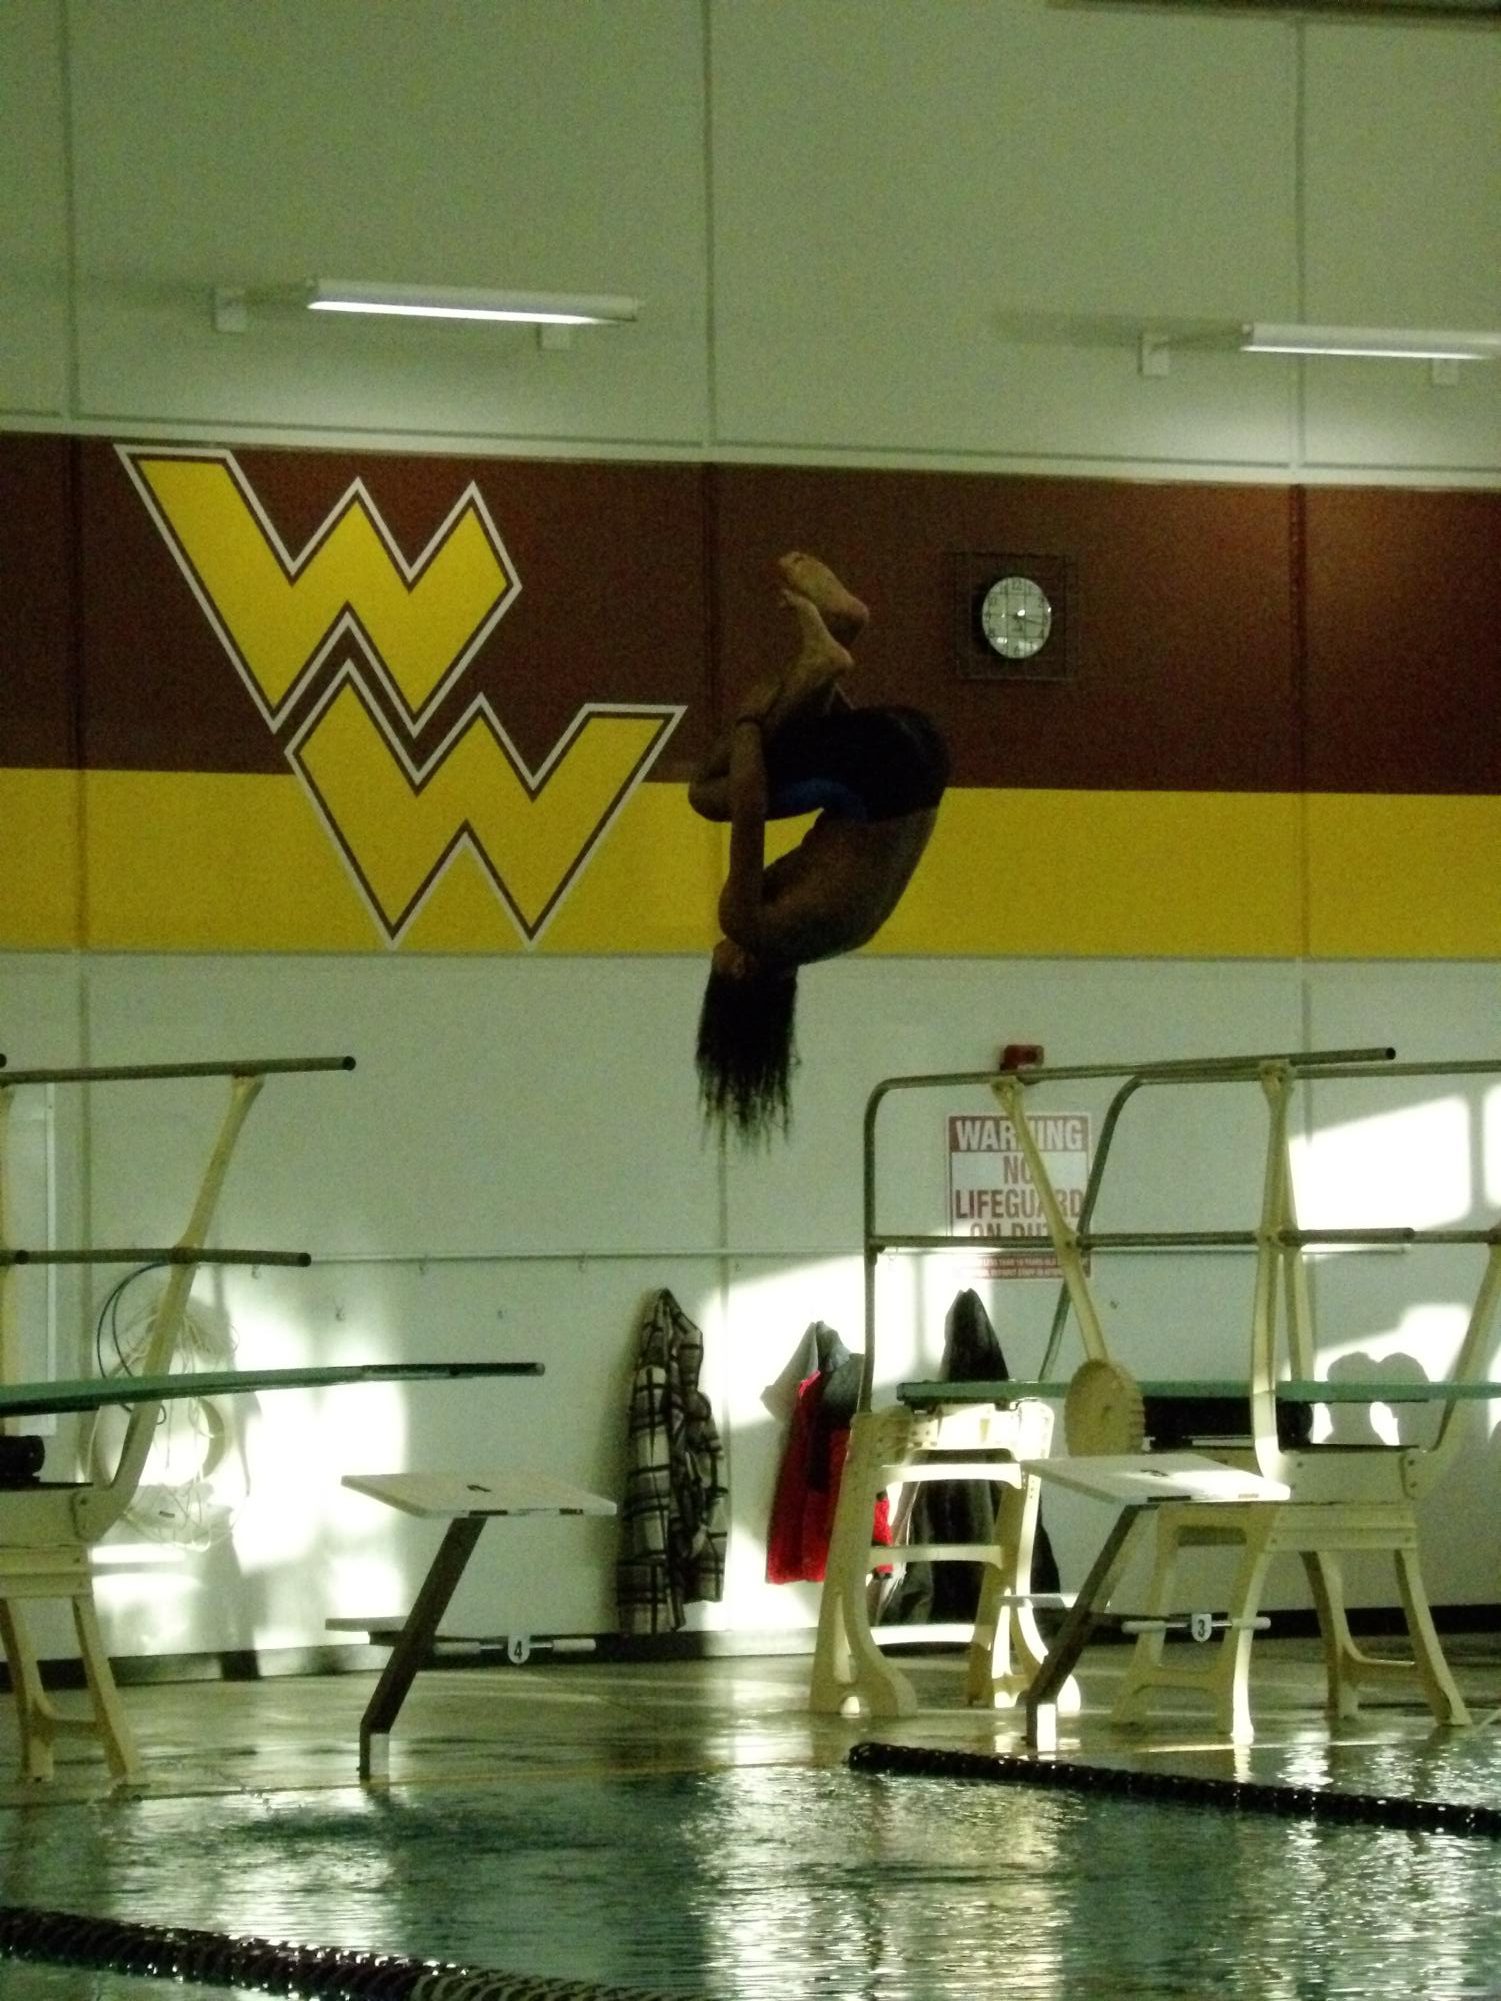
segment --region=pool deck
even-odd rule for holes
[[[1017,1753],[1025,1747],[1022,1711],[965,1708],[959,1653],[905,1649],[901,1661],[917,1686],[920,1710],[912,1719],[834,1718],[807,1709],[810,1657],[788,1653],[604,1664],[586,1657],[426,1669],[416,1680],[392,1738],[389,1776],[371,1788],[523,1782],[569,1776],[711,1771],[744,1765],[843,1766],[854,1746],[870,1738],[905,1746]],[[1290,1765],[1338,1764],[1341,1783],[1356,1786],[1365,1765],[1373,1782],[1390,1791],[1394,1761],[1409,1760],[1414,1785],[1442,1787],[1446,1766],[1463,1796],[1472,1767],[1501,1774],[1501,1722],[1484,1722],[1501,1707],[1501,1633],[1446,1634],[1448,1657],[1479,1726],[1471,1731],[1437,1730],[1413,1680],[1365,1699],[1358,1719],[1338,1723],[1324,1715],[1322,1661],[1316,1640],[1263,1637],[1256,1644],[1251,1682],[1256,1743],[1238,1751],[1216,1739],[1203,1702],[1162,1699],[1151,1731],[1113,1727],[1108,1713],[1130,1649],[1110,1642],[1087,1649],[1080,1667],[1084,1712],[1061,1720],[1060,1758],[1153,1769],[1166,1759],[1230,1777],[1274,1779]],[[114,1787],[89,1739],[60,1739],[55,1782],[29,1786],[15,1777],[17,1750],[12,1708],[0,1696],[0,1812],[105,1798],[312,1790],[356,1786],[358,1727],[376,1675],[362,1672],[135,1684],[123,1691],[145,1768],[140,1786]],[[1401,1655],[1402,1641],[1363,1641],[1373,1651]],[[57,1705],[82,1707],[83,1697],[63,1690]]]

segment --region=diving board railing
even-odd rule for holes
[[[0,1246],[0,1339],[0,1386],[15,1382],[14,1337],[6,1302],[5,1270],[21,1265],[164,1265],[170,1275],[154,1313],[139,1372],[146,1377],[164,1376],[180,1341],[187,1303],[197,1269],[202,1265],[307,1266],[310,1254],[269,1249],[210,1249],[206,1242],[242,1128],[268,1077],[351,1071],[355,1064],[351,1056],[147,1065],[115,1065],[8,1070],[0,1076]],[[171,1246],[33,1249],[8,1246],[5,1208],[4,1119],[13,1091],[29,1086],[178,1081],[200,1078],[228,1080],[229,1098],[182,1235]],[[107,1484],[91,1482],[58,1493],[54,1507],[34,1509],[36,1535],[47,1536],[50,1522],[66,1513],[69,1529],[87,1543],[97,1540],[121,1517],[134,1498],[157,1424],[157,1409],[145,1404],[132,1413],[113,1475]],[[10,1539],[6,1513],[8,1496],[0,1495],[0,1546]]]
[[[881,1232],[876,1225],[878,1113],[895,1092],[976,1087],[990,1088],[1010,1117],[1028,1087],[1055,1082],[1123,1080],[1107,1109],[1083,1199],[1078,1230],[1068,1223],[1022,1117],[1016,1133],[1043,1208],[1064,1281],[1039,1379],[1049,1379],[1070,1307],[1077,1313],[1087,1355],[1103,1357],[1106,1346],[1081,1260],[1092,1247],[1107,1248],[1105,1236],[1087,1234],[1115,1130],[1125,1106],[1137,1090],[1154,1085],[1255,1082],[1267,1064],[1287,1065],[1297,1075],[1327,1073],[1334,1067],[1355,1064],[1388,1067],[1395,1054],[1390,1048],[1364,1048],[1319,1052],[1291,1052],[1197,1059],[1171,1059],[1145,1064],[1025,1065],[1009,1070],[901,1075],[881,1080],[868,1096],[863,1121],[863,1180],[865,1349],[859,1408],[871,1408],[878,1370],[876,1330],[877,1269],[881,1258],[890,1252],[959,1253],[972,1257],[986,1244],[947,1233]],[[1110,1233],[1109,1249],[1182,1248],[1257,1243],[1253,1231]]]
[[[98,1734],[112,1773],[127,1778],[137,1770],[136,1754],[100,1633],[93,1598],[90,1550],[124,1514],[134,1499],[151,1447],[165,1393],[160,1388],[179,1344],[194,1276],[201,1265],[308,1265],[306,1252],[212,1249],[207,1242],[235,1148],[251,1109],[269,1077],[350,1071],[352,1056],[191,1063],[6,1069],[0,1075],[0,1392],[54,1394],[49,1385],[16,1385],[14,1339],[7,1295],[13,1270],[27,1264],[161,1264],[169,1274],[152,1318],[136,1384],[152,1388],[134,1403],[110,1478],[0,1489],[0,1634],[16,1694],[24,1774],[31,1779],[51,1776],[55,1735],[80,1728]],[[230,1094],[182,1234],[173,1245],[156,1247],[33,1248],[8,1244],[5,1125],[14,1093],[29,1086],[80,1086],[196,1079],[226,1079]],[[65,1599],[70,1605],[93,1707],[89,1717],[64,1716],[43,1691],[38,1660],[24,1622],[21,1600]],[[124,1384],[101,1384],[99,1402],[126,1401]],[[19,1414],[14,1400],[8,1410],[0,1401],[0,1419]]]
[[[1127,1078],[1108,1104],[1083,1197],[1076,1233],[1080,1249],[1171,1248],[1201,1244],[1244,1245],[1247,1233],[1177,1233],[1170,1245],[1148,1233],[1094,1233],[1090,1226],[1107,1170],[1115,1130],[1131,1098],[1142,1088],[1188,1080],[1185,1072],[1165,1063],[1138,1071]],[[1254,1068],[1237,1064],[1231,1082],[1258,1078],[1265,1063],[1285,1061],[1291,1076],[1335,1080],[1342,1078],[1423,1076],[1427,1077],[1481,1075],[1501,1072],[1501,1061],[1399,1063],[1392,1048],[1318,1053],[1295,1057],[1246,1059]],[[1301,1242],[1310,1246],[1404,1244],[1419,1240],[1413,1229],[1299,1233]],[[1061,1286],[1039,1375],[1047,1379],[1055,1364],[1074,1299],[1067,1282]],[[1474,1233],[1429,1232],[1422,1241],[1476,1241]]]
[[[978,1240],[946,1234],[880,1232],[876,1215],[878,1114],[891,1093],[1071,1080],[1124,1080],[1131,1089],[1153,1081],[1244,1081],[1268,1061],[1313,1065],[1352,1058],[1389,1056],[1390,1051],[1346,1050],[1323,1056],[1292,1055],[1170,1060],[1150,1065],[1095,1064],[901,1076],[882,1080],[868,1097],[863,1123],[864,1341],[861,1382],[838,1499],[821,1602],[810,1699],[813,1710],[833,1714],[858,1706],[875,1715],[910,1715],[917,1705],[913,1684],[881,1651],[882,1646],[932,1636],[921,1627],[882,1628],[872,1621],[881,1595],[870,1583],[878,1568],[903,1561],[902,1552],[871,1543],[872,1505],[884,1487],[942,1477],[989,1479],[1002,1497],[989,1544],[937,1544],[907,1551],[911,1559],[982,1563],[981,1597],[967,1649],[966,1700],[1001,1707],[1020,1701],[1045,1658],[1030,1571],[1038,1517],[1038,1480],[1022,1463],[1047,1457],[1055,1428],[1049,1402],[1059,1386],[1009,1383],[924,1385],[932,1396],[909,1396],[904,1384],[894,1405],[878,1409],[877,1267],[888,1252],[934,1252],[975,1256]],[[1086,1317],[1089,1352],[1103,1354],[1104,1347],[1081,1259],[1069,1246],[1067,1221],[1054,1197],[1048,1217],[1073,1296]],[[986,1454],[959,1462],[964,1470],[945,1465],[944,1454]],[[1078,1691],[1070,1682],[1064,1700],[1077,1705]]]
[[[1289,1480],[1296,1499],[1317,1498],[1333,1478],[1341,1493],[1349,1494],[1349,1476],[1334,1473],[1337,1462],[1327,1454],[1320,1462],[1317,1448],[1283,1446],[1276,1425],[1276,1389],[1281,1370],[1284,1328],[1289,1375],[1305,1380],[1314,1377],[1316,1362],[1304,1247],[1315,1244],[1473,1245],[1487,1250],[1464,1338],[1445,1378],[1430,1385],[1430,1400],[1440,1405],[1438,1432],[1430,1445],[1401,1447],[1397,1463],[1401,1495],[1410,1499],[1430,1490],[1447,1469],[1461,1436],[1457,1419],[1461,1401],[1453,1392],[1478,1381],[1490,1360],[1489,1345],[1501,1296],[1501,1217],[1482,1228],[1438,1228],[1358,1232],[1305,1232],[1298,1228],[1290,1156],[1291,1079],[1284,1073],[1271,1070],[1260,1079],[1270,1112],[1258,1251],[1250,1370],[1253,1429],[1258,1467],[1268,1478]],[[1392,1063],[1381,1072],[1384,1078],[1480,1077],[1501,1075],[1501,1059],[1463,1063]],[[1330,1080],[1362,1080],[1374,1074],[1368,1066],[1335,1065],[1326,1074]],[[1378,1465],[1390,1468],[1392,1447],[1383,1449],[1382,1458],[1364,1461],[1373,1475]],[[1385,1473],[1377,1474],[1373,1494],[1385,1492]]]
[[[865,1126],[866,1348],[861,1409],[869,1412],[877,1373],[876,1264],[888,1252],[976,1251],[976,1239],[876,1230],[875,1119],[891,1090],[982,1084],[991,1090],[1017,1138],[1061,1274],[1058,1302],[1038,1382],[903,1384],[898,1399],[916,1414],[982,1402],[1061,1399],[1072,1386],[1053,1379],[1063,1334],[1072,1315],[1085,1355],[1075,1385],[1092,1369],[1110,1392],[1105,1408],[1118,1436],[1104,1443],[1098,1423],[1088,1445],[1073,1437],[1072,1394],[1064,1401],[1070,1451],[1130,1453],[1145,1445],[1142,1397],[1240,1399],[1244,1445],[1205,1446],[1227,1463],[1254,1469],[1268,1483],[1265,1496],[1227,1508],[1180,1500],[1154,1510],[1159,1555],[1151,1589],[1155,1631],[1142,1634],[1114,1714],[1138,1722],[1147,1697],[1158,1686],[1201,1688],[1215,1700],[1221,1726],[1238,1742],[1251,1738],[1246,1672],[1265,1567],[1279,1553],[1297,1554],[1304,1562],[1323,1632],[1331,1711],[1346,1717],[1356,1712],[1359,1684],[1414,1670],[1439,1722],[1469,1721],[1442,1654],[1419,1572],[1413,1503],[1442,1477],[1461,1441],[1460,1407],[1501,1391],[1484,1377],[1501,1296],[1501,1219],[1479,1228],[1300,1228],[1292,1176],[1290,1111],[1300,1084],[1501,1076],[1501,1059],[1398,1063],[1389,1048],[1189,1060],[1129,1067],[1059,1066],[885,1080],[868,1101]],[[1167,1231],[1092,1229],[1092,1219],[1121,1112],[1144,1087],[1253,1084],[1263,1095],[1268,1119],[1260,1209],[1255,1228]],[[1486,1254],[1465,1334],[1447,1377],[1421,1386],[1318,1382],[1308,1267],[1311,1250],[1470,1244]],[[1245,1250],[1256,1259],[1246,1374],[1241,1380],[1137,1384],[1109,1350],[1085,1262],[1093,1252],[1183,1252],[1201,1249]],[[1036,1084],[1114,1076],[1122,1080],[1106,1115],[1077,1224],[1070,1223],[1028,1123],[1025,1094]],[[1179,1548],[1238,1543],[1243,1549],[1220,1658],[1208,1673],[1164,1665],[1161,1645]],[[1439,1406],[1437,1433],[1428,1445],[1328,1446],[1281,1435],[1277,1412],[1291,1403],[1420,1401]],[[1415,1657],[1411,1664],[1371,1659],[1355,1648],[1346,1619],[1338,1559],[1354,1549],[1391,1554]]]

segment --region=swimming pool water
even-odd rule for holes
[[[1245,2001],[1345,2001],[1345,1997],[1418,1995],[1436,2001],[1501,1994],[1501,1856],[1492,1840],[1307,1822],[941,1779],[866,1776],[840,1768],[764,1765],[708,1773],[522,1780],[501,1784],[109,1799],[24,1809],[0,1822],[0,1901],[275,1939],[732,2001],[980,2001],[980,1997],[1245,1997]],[[2,2001],[208,2001],[209,1989],[0,1961]]]

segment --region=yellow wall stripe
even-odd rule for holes
[[[1493,796],[1312,795],[1307,799],[1310,929],[1320,955],[1338,958],[1501,959],[1501,886],[1497,877],[1501,852],[1501,800]]]
[[[1296,798],[1290,795],[968,789],[947,794],[932,844],[903,903],[871,949],[899,953],[1114,956],[1281,957],[1300,953]]]
[[[299,783],[289,775],[172,774],[106,771],[87,774],[85,799],[88,872],[85,945],[97,950],[286,951],[354,952],[378,948],[380,941],[334,843],[328,838]]]
[[[89,868],[87,945],[100,950],[385,952],[391,949],[314,805],[296,778],[279,776],[99,772],[86,777]],[[632,795],[534,949],[575,952],[697,952],[709,943],[710,886],[718,866],[718,834],[687,809],[685,788],[642,786]],[[459,853],[445,871],[404,934],[400,950],[491,953],[526,950],[525,940],[471,854]]]
[[[870,951],[912,955],[1417,959],[1501,957],[1501,909],[1492,862],[1501,849],[1501,801],[1489,797],[954,790],[946,798],[935,837],[904,901]],[[0,770],[0,822],[6,829],[5,895],[0,898],[0,950],[382,952],[390,949],[308,795],[293,776]],[[711,943],[726,837],[691,814],[683,786],[647,783],[631,796],[535,945],[540,953],[698,953]],[[528,949],[477,863],[458,854],[406,931],[401,949],[441,953],[510,952]],[[88,833],[80,897],[79,819]],[[784,846],[800,828],[778,830]]]
[[[0,769],[0,950],[69,950],[77,945],[80,926],[79,837],[83,775],[75,770]]]

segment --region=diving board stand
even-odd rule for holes
[[[179,1346],[192,1284],[200,1263],[308,1265],[306,1252],[208,1250],[207,1243],[235,1147],[249,1113],[269,1077],[352,1071],[352,1056],[0,1070],[0,1387],[16,1387],[16,1346],[10,1312],[11,1272],[30,1263],[165,1265],[169,1273],[151,1322],[140,1373],[148,1379],[166,1375]],[[224,1080],[230,1093],[180,1239],[166,1248],[35,1250],[11,1244],[6,1205],[9,1162],[5,1140],[14,1093],[32,1087],[151,1083],[195,1078]],[[101,1637],[94,1602],[91,1550],[133,1503],[152,1445],[161,1406],[155,1398],[139,1401],[127,1423],[111,1477],[0,1489],[0,1634],[16,1696],[24,1777],[51,1778],[54,1740],[61,1732],[88,1731],[98,1735],[110,1770],[117,1779],[135,1778],[140,1766]],[[64,1715],[48,1699],[21,1608],[25,1600],[50,1598],[69,1603],[92,1704],[90,1716]]]
[[[1229,1505],[1254,1506],[1287,1501],[1290,1490],[1282,1483],[1194,1452],[1136,1455],[1063,1456],[1027,1463],[1024,1470],[1043,1482],[1052,1482],[1092,1499],[1114,1503],[1120,1511],[1027,1691],[1024,1700],[1027,1745],[1034,1751],[1056,1752],[1059,1698],[1126,1568],[1138,1530],[1156,1509],[1170,1502],[1194,1501],[1203,1506]],[[1250,1627],[1241,1631],[1234,1662],[1242,1681],[1248,1671]]]
[[[509,1470],[477,1478],[419,1473],[346,1475],[342,1484],[410,1515],[449,1523],[409,1613],[393,1636],[388,1622],[338,1618],[327,1622],[331,1628],[365,1630],[374,1641],[389,1641],[393,1649],[360,1722],[359,1775],[362,1780],[388,1775],[390,1733],[418,1670],[431,1658],[438,1638],[438,1627],[487,1522],[497,1518],[615,1516],[616,1504],[607,1498],[537,1474]]]
[[[1294,1189],[1292,1109],[1296,1089],[1405,1079],[1480,1079],[1501,1073],[1501,1060],[1398,1063],[1390,1050],[1377,1053],[1319,1052],[1177,1072],[1145,1070],[1124,1082],[1112,1101],[1077,1223],[1066,1217],[1029,1128],[1024,1103],[1028,1080],[1019,1074],[998,1079],[993,1091],[1014,1132],[1042,1206],[1063,1280],[1042,1374],[1050,1374],[1066,1319],[1072,1313],[1086,1354],[1074,1385],[1104,1387],[1096,1418],[1069,1437],[1070,1452],[1136,1451],[1146,1443],[1146,1402],[1108,1345],[1086,1262],[1091,1253],[1208,1246],[1252,1252],[1254,1264],[1241,1436],[1204,1444],[1215,1458],[1284,1487],[1284,1496],[1238,1502],[1186,1493],[1152,1508],[1156,1554],[1147,1610],[1111,1718],[1118,1724],[1145,1725],[1154,1694],[1169,1690],[1209,1697],[1218,1730],[1234,1744],[1253,1741],[1248,1675],[1251,1638],[1268,1567],[1284,1554],[1300,1558],[1313,1596],[1323,1641],[1329,1714],[1345,1720],[1358,1714],[1361,1686],[1414,1675],[1436,1723],[1464,1727],[1470,1717],[1443,1653],[1421,1576],[1415,1502],[1442,1478],[1461,1442],[1460,1411],[1484,1372],[1501,1292],[1501,1227],[1300,1228]],[[1318,1384],[1309,1255],[1320,1251],[1415,1247],[1424,1244],[1468,1245],[1485,1252],[1468,1326],[1447,1380],[1423,1386],[1440,1419],[1428,1446],[1323,1444],[1278,1423],[1296,1401],[1286,1390],[1314,1391],[1305,1401],[1337,1402],[1341,1386]],[[1092,1219],[1111,1135],[1128,1098],[1145,1085],[1209,1085],[1258,1089],[1266,1118],[1259,1215],[1253,1228],[1174,1232],[1095,1230]],[[1234,1557],[1223,1639],[1206,1669],[1164,1658],[1180,1551],[1218,1548]],[[1372,1657],[1356,1646],[1345,1611],[1341,1558],[1360,1551],[1390,1557],[1412,1649],[1407,1661]],[[1368,1402],[1395,1400],[1397,1387],[1382,1385]]]
[[[1041,1490],[1036,1475],[1022,1467],[1049,1456],[1054,1426],[1051,1384],[930,1384],[916,1397],[903,1384],[895,1403],[878,1407],[877,1266],[889,1254],[938,1252],[974,1257],[974,1239],[877,1228],[877,1149],[879,1114],[892,1093],[982,1085],[997,1094],[1009,1080],[1126,1079],[1128,1091],[1147,1081],[1256,1076],[1265,1062],[1365,1060],[1390,1053],[1360,1048],[1307,1059],[1280,1055],[1174,1060],[1148,1066],[1108,1064],[891,1077],[877,1084],[868,1097],[863,1120],[864,1350],[860,1389],[838,1496],[822,1593],[809,1700],[817,1713],[905,1717],[917,1712],[916,1688],[882,1649],[955,1634],[945,1628],[881,1627],[873,1578],[878,1568],[907,1560],[980,1563],[982,1569],[979,1605],[966,1650],[965,1701],[974,1706],[1005,1708],[1021,1700],[1048,1652],[1037,1613],[1066,1609],[1069,1595],[1034,1592],[1031,1572]],[[1001,1494],[989,1542],[892,1547],[871,1542],[874,1499],[888,1485],[954,1478],[992,1482]],[[1080,1707],[1079,1690],[1070,1680],[1059,1698],[1069,1710]],[[946,1464],[945,1454],[987,1455]],[[1049,1375],[1055,1341],[1040,1373]]]
[[[976,1706],[1006,1707],[1016,1703],[1044,1658],[1045,1646],[1035,1616],[1038,1604],[1062,1605],[1062,1597],[1034,1594],[1030,1583],[1038,1514],[1038,1482],[1023,1470],[1024,1462],[1048,1453],[1054,1414],[1041,1398],[1018,1398],[1002,1385],[985,1401],[941,1399],[917,1411],[899,1403],[879,1409],[862,1404],[854,1414],[840,1482],[821,1597],[809,1696],[814,1713],[904,1717],[917,1713],[914,1682],[881,1649],[957,1638],[966,1644],[965,1701]],[[939,1480],[980,1481],[1000,1489],[990,1540],[972,1543],[878,1544],[871,1540],[876,1496],[887,1488]],[[881,1567],[908,1561],[976,1563],[982,1568],[976,1617],[967,1629],[939,1625],[881,1626],[873,1616],[879,1600],[871,1579]]]
[[[1299,1227],[1293,1178],[1291,1114],[1297,1069],[1286,1063],[1260,1065],[1254,1075],[1267,1115],[1260,1215],[1255,1232],[1248,1371],[1249,1421],[1244,1449],[1222,1455],[1288,1487],[1284,1502],[1224,1507],[1188,1496],[1155,1510],[1156,1555],[1146,1628],[1137,1639],[1112,1715],[1119,1724],[1145,1724],[1157,1690],[1200,1691],[1213,1701],[1217,1726],[1233,1743],[1253,1740],[1246,1665],[1262,1586],[1271,1562],[1285,1554],[1300,1558],[1313,1597],[1323,1642],[1329,1714],[1346,1721],[1358,1714],[1361,1688],[1414,1677],[1437,1724],[1464,1727],[1471,1718],[1444,1655],[1422,1579],[1415,1503],[1439,1483],[1461,1445],[1464,1392],[1485,1376],[1501,1289],[1501,1227],[1308,1230]],[[1483,1254],[1468,1325],[1447,1379],[1425,1386],[1439,1420],[1430,1444],[1346,1446],[1284,1437],[1277,1421],[1284,1373],[1304,1385],[1315,1375],[1315,1336],[1308,1267],[1310,1250],[1380,1246],[1467,1245]],[[1204,1671],[1165,1661],[1163,1619],[1171,1608],[1180,1551],[1216,1547],[1237,1553],[1220,1656]],[[1341,1558],[1359,1552],[1389,1556],[1412,1650],[1407,1661],[1368,1655],[1354,1643],[1344,1604]],[[1501,1061],[1487,1059],[1460,1063],[1324,1063],[1315,1072],[1322,1093],[1334,1085],[1394,1078],[1481,1078],[1501,1072]],[[1064,1272],[1077,1289],[1075,1312],[1089,1304],[1081,1287],[1076,1244],[1073,1269]],[[1397,1387],[1382,1385],[1372,1402],[1397,1397]],[[1319,1386],[1334,1401],[1335,1384]]]
[[[1437,1723],[1463,1727],[1471,1719],[1443,1654],[1420,1572],[1415,1504],[1438,1485],[1462,1446],[1462,1414],[1498,1393],[1486,1378],[1501,1300],[1501,1219],[1457,1227],[1305,1228],[1299,1224],[1293,1174],[1295,1092],[1398,1080],[1480,1080],[1501,1076],[1501,1058],[1403,1063],[1386,1048],[1185,1059],[1135,1066],[1022,1066],[995,1072],[889,1078],[872,1093],[866,1112],[866,1350],[860,1412],[868,1414],[876,1371],[875,1263],[892,1252],[973,1252],[973,1241],[945,1235],[877,1232],[874,1219],[875,1113],[890,1090],[988,1086],[1015,1137],[1062,1277],[1052,1328],[1036,1383],[904,1384],[897,1396],[910,1424],[928,1413],[1052,1401],[1064,1390],[1064,1433],[1070,1460],[1141,1454],[1151,1438],[1161,1472],[1180,1443],[1195,1443],[1216,1462],[1272,1484],[1241,1500],[1160,1486],[1150,1501],[1129,1501],[1087,1589],[1098,1605],[1142,1519],[1151,1518],[1157,1543],[1149,1605],[1112,1719],[1143,1724],[1156,1690],[1194,1690],[1211,1698],[1218,1727],[1233,1743],[1252,1741],[1247,1665],[1264,1577],[1273,1558],[1295,1554],[1306,1572],[1323,1638],[1330,1715],[1356,1716],[1362,1686],[1414,1675]],[[1099,1230],[1092,1217],[1119,1117],[1137,1092],[1189,1087],[1255,1090],[1265,1117],[1259,1212],[1254,1222],[1206,1230]],[[1420,1385],[1319,1381],[1309,1259],[1324,1252],[1412,1249],[1428,1245],[1470,1247],[1482,1256],[1467,1328],[1446,1376]],[[1243,1251],[1252,1265],[1248,1367],[1239,1382],[1137,1382],[1113,1352],[1091,1283],[1090,1258],[1118,1252],[1182,1253],[1196,1250]],[[1117,1079],[1077,1218],[1066,1211],[1029,1124],[1028,1094],[1036,1087],[1082,1078]],[[1179,1551],[1222,1548],[1237,1555],[1219,1658],[1208,1672],[1163,1660]],[[1345,1607],[1341,1560],[1357,1551],[1390,1556],[1412,1650],[1408,1661],[1368,1656],[1354,1642]],[[1434,1405],[1436,1432],[1427,1444],[1347,1444],[1313,1439],[1309,1405],[1401,1403]],[[1236,1408],[1231,1426],[1181,1424],[1173,1410],[1197,1399]],[[1066,1387],[1055,1381],[1060,1343],[1071,1318],[1084,1350],[1082,1365]],[[1034,1486],[1050,1454],[1021,1452],[1013,1478]],[[846,1579],[841,1603],[850,1624],[855,1600]],[[1046,1656],[1050,1682],[1061,1658],[1056,1645]]]

